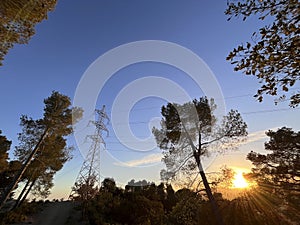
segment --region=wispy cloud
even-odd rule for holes
[[[118,165],[127,166],[131,167],[147,165],[147,164],[151,164],[160,162],[162,158],[162,154],[161,153],[157,153],[155,154],[151,154],[144,157],[140,159],[133,160],[125,162],[120,162],[116,164]]]
[[[265,133],[266,133],[266,130],[259,130],[261,131],[257,131],[255,132],[249,133],[247,139],[241,144],[247,144],[258,141],[265,139],[267,137]]]
[[[150,164],[161,162],[162,156],[162,154],[161,153],[157,153],[155,154],[151,154],[139,159],[127,161],[125,162],[119,162],[115,163],[116,165],[132,167],[140,166],[144,166]],[[255,132],[249,133],[247,139],[241,142],[233,143],[234,147],[238,147],[242,145],[244,145],[258,141],[263,140],[268,137],[265,134],[267,130],[261,130]],[[270,128],[270,130],[276,130],[279,128],[277,127],[273,128]]]
[[[275,127],[273,128],[272,128],[265,130],[256,131],[248,134],[247,138],[244,139],[240,141],[232,143],[227,143],[223,144],[222,148],[236,148],[240,146],[249,144],[254,142],[261,141],[267,138],[266,131],[271,130],[277,130],[278,128],[279,127]]]
[[[254,132],[248,134],[248,138],[241,144],[247,144],[258,141],[262,140],[266,138],[267,138],[266,132],[269,130],[273,130],[275,131],[280,127],[273,127],[275,128],[271,128],[266,130],[262,130]]]

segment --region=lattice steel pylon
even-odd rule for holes
[[[87,135],[85,140],[90,139],[92,143],[84,161],[77,177],[75,183],[69,196],[69,199],[74,199],[75,201],[78,196],[82,200],[87,200],[91,198],[95,195],[101,184],[100,163],[100,155],[101,147],[105,147],[105,142],[102,135],[103,131],[107,132],[108,136],[108,130],[105,124],[105,120],[108,121],[110,120],[105,112],[105,106],[103,106],[101,110],[97,109],[94,111],[97,115],[96,121],[90,121],[89,124],[92,123],[96,128],[94,135]]]

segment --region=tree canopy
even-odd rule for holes
[[[35,120],[23,115],[21,118],[21,122],[22,132],[20,133],[18,138],[20,143],[15,150],[15,155],[21,162],[25,162],[36,146],[39,149],[31,160],[30,164],[24,174],[23,178],[32,185],[31,187],[34,194],[44,197],[48,196],[53,185],[53,178],[56,172],[60,170],[66,161],[70,159],[70,152],[72,148],[67,146],[66,137],[72,133],[72,110],[80,114],[81,110],[76,108],[71,108],[70,98],[58,92],[52,92],[51,96],[44,100],[45,105],[43,118]],[[40,141],[42,136],[44,140]]]
[[[162,118],[161,123],[161,128],[153,128],[153,133],[156,139],[158,145],[163,151],[163,161],[167,168],[161,171],[161,176],[163,180],[176,180],[187,181],[190,187],[196,186],[198,188],[200,183],[197,178],[200,173],[205,190],[210,201],[217,221],[219,225],[223,224],[217,205],[212,194],[210,186],[208,182],[202,166],[201,157],[209,155],[211,150],[216,150],[211,146],[217,146],[220,148],[226,144],[232,144],[236,141],[240,141],[242,137],[247,135],[246,124],[237,110],[230,110],[221,122],[217,123],[216,117],[214,113],[216,106],[213,99],[209,100],[205,97],[182,104],[169,103],[161,109]]]
[[[265,149],[271,153],[266,154],[262,154],[252,151],[247,155],[247,159],[251,161],[254,166],[252,170],[252,175],[259,184],[272,188],[276,190],[280,189],[286,191],[295,191],[300,193],[300,132],[296,132],[289,128],[283,127],[275,131],[270,130],[266,133],[270,140],[265,143]]]
[[[0,207],[2,207],[8,198],[10,194],[17,186],[18,182],[26,181],[17,201],[15,207],[19,204],[23,202],[30,191],[34,194],[43,197],[47,197],[48,196],[53,185],[53,178],[56,172],[60,170],[66,161],[70,159],[70,152],[71,148],[67,146],[66,137],[72,133],[72,124],[82,117],[82,109],[75,107],[71,107],[71,103],[70,98],[55,91],[50,96],[44,100],[44,114],[43,118],[35,120],[24,115],[21,118],[21,123],[22,131],[18,137],[20,143],[16,148],[14,153],[18,161],[21,165],[13,175],[9,183],[1,195]],[[2,149],[7,150],[10,146],[10,142],[4,137],[0,135],[0,153],[2,154]],[[18,164],[12,162],[12,166],[16,167]],[[4,153],[4,158],[6,157]]]
[[[300,42],[300,31],[299,27],[300,21],[300,2],[297,0],[266,0],[262,1],[258,0],[249,0],[239,1],[229,0],[225,14],[229,16],[228,21],[233,17],[242,17],[245,21],[248,17],[256,15],[260,21],[265,21],[265,25],[258,30],[254,32],[251,38],[253,40],[242,44],[232,50],[229,54],[226,59],[235,65],[234,70],[243,72],[247,75],[252,75],[257,77],[262,85],[255,96],[259,101],[263,101],[263,95],[279,96],[274,103],[288,98],[291,107],[295,107],[299,105],[300,101],[300,92],[294,92],[291,88],[300,80],[300,54],[299,50]],[[280,94],[280,90],[286,93],[286,94]],[[285,95],[289,92],[290,96]]]
[[[0,131],[0,173],[7,169],[8,167],[8,152],[10,148],[11,144],[11,141],[7,140],[7,138],[5,136],[1,135],[2,133],[1,129]]]
[[[21,167],[21,162],[16,160],[9,160],[9,155],[8,153],[10,149],[12,142],[7,139],[6,136],[1,135],[2,131],[0,129],[0,197],[3,193],[3,192],[8,184],[12,181],[16,173]]]
[[[110,178],[106,179],[97,195],[88,201],[88,209],[86,213],[90,224],[144,224],[159,225],[163,224],[172,225],[213,225],[217,224],[210,208],[210,204],[205,196],[200,192],[185,188],[180,189],[175,191],[171,185],[166,185],[162,183],[158,185],[154,183],[145,181],[146,185],[141,189],[125,189],[115,186],[115,182]],[[297,224],[300,218],[299,213],[299,204],[290,204],[286,205],[278,195],[268,192],[262,192],[260,188],[244,193],[237,197],[231,200],[223,198],[222,193],[213,193],[220,206],[224,220],[224,224],[237,225],[249,225],[258,224],[269,225],[278,224],[282,225],[289,224]],[[140,183],[134,181],[129,183]],[[108,187],[104,187],[109,183]],[[144,181],[139,182],[144,184]]]
[[[12,47],[16,44],[27,44],[35,32],[35,25],[41,22],[42,20],[47,19],[48,12],[53,10],[58,0],[1,0],[0,3],[0,67],[5,56]]]
[[[230,110],[223,120],[218,122],[214,112],[217,106],[215,104],[213,99],[209,100],[205,97],[180,105],[169,103],[161,109],[162,118],[161,123],[161,128],[154,128],[153,133],[156,139],[158,145],[163,151],[163,161],[165,164],[167,170],[162,170],[161,175],[163,180],[174,179],[181,177],[188,180],[189,176],[193,180],[194,175],[198,173],[197,164],[201,162],[200,157],[210,156],[210,151],[220,150],[221,148],[230,147],[225,145],[230,143],[232,144],[247,135],[246,127],[248,127],[237,110]]]

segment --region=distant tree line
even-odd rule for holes
[[[136,225],[140,224],[159,225],[191,225],[195,224],[212,225],[217,224],[209,202],[207,196],[198,192],[185,188],[175,191],[171,185],[162,183],[158,185],[146,181],[130,182],[123,188],[117,187],[113,178],[105,178],[99,191],[95,198],[89,201],[87,212],[87,218],[91,225],[117,224],[127,224]],[[300,208],[300,206],[294,203],[285,204],[275,193],[260,191],[260,188],[247,192],[243,195],[232,200],[224,199],[221,193],[214,193],[214,197],[218,203],[225,224],[235,225],[246,225],[259,224],[263,225],[284,224],[292,224],[291,221],[299,221],[300,217],[297,212]],[[141,187],[141,183],[146,184]]]

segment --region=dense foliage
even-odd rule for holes
[[[46,19],[48,12],[53,10],[58,0],[1,0],[0,3],[0,64],[1,66],[4,59],[4,57],[12,47],[16,44],[27,44],[35,32],[35,25]]]
[[[0,196],[2,195],[5,188],[12,180],[16,172],[20,169],[21,165],[22,164],[18,161],[14,160],[9,160],[9,155],[8,153],[10,149],[12,141],[7,140],[6,136],[1,135],[2,131],[0,129]]]
[[[61,169],[66,161],[70,159],[70,154],[71,148],[67,146],[66,137],[72,133],[72,111],[70,98],[57,92],[53,92],[51,96],[45,100],[44,118],[35,120],[23,115],[21,118],[21,122],[22,132],[20,133],[18,138],[20,142],[15,151],[15,156],[23,163],[29,156],[34,148],[38,145],[39,149],[33,158],[23,177],[26,181],[33,184],[32,189],[34,194],[44,197],[48,196],[53,185],[52,181],[55,173]],[[43,141],[39,143],[40,139],[44,135]]]
[[[0,210],[0,225],[14,224],[18,224],[22,223],[23,224],[27,224],[30,217],[36,213],[42,210],[44,203],[43,201],[31,201],[30,203],[26,201],[20,207],[8,212],[1,212]]]
[[[270,130],[266,133],[270,140],[265,143],[265,149],[271,153],[263,154],[252,151],[248,154],[247,159],[251,161],[254,165],[251,176],[260,184],[275,190],[278,190],[288,192],[296,192],[300,195],[300,132],[296,132],[289,128],[283,127],[275,131]]]
[[[216,150],[217,145],[219,149],[226,144],[231,145],[236,141],[240,141],[243,137],[247,135],[247,126],[238,111],[231,109],[221,122],[218,123],[214,111],[216,107],[213,99],[209,100],[206,96],[183,104],[169,103],[161,108],[162,119],[160,128],[153,128],[153,133],[156,139],[158,147],[162,149],[163,153],[163,158],[166,168],[161,171],[162,180],[175,180],[182,176],[185,178],[180,180],[188,180],[190,186],[194,186],[194,182],[200,183],[198,177],[199,173],[208,197],[211,203],[219,225],[223,224],[217,205],[211,192],[211,189],[202,166],[202,157],[209,154],[210,151]]]
[[[192,181],[194,176],[198,174],[198,166],[202,164],[201,158],[210,155],[210,151],[218,151],[224,147],[229,147],[247,135],[247,125],[243,120],[239,112],[235,110],[230,110],[228,114],[218,124],[215,113],[216,106],[213,99],[209,100],[205,97],[181,105],[169,103],[161,108],[162,119],[160,128],[154,128],[153,133],[156,139],[158,146],[163,152],[163,161],[166,166],[166,170],[162,170],[161,175],[163,180],[175,179],[182,176],[186,178],[190,177]]]
[[[13,190],[21,182],[26,182],[18,198],[16,206],[24,201],[29,193],[45,198],[50,194],[50,190],[53,186],[53,180],[55,173],[61,169],[66,161],[70,159],[70,153],[71,149],[67,144],[66,137],[72,133],[72,123],[81,118],[82,110],[76,107],[72,108],[70,98],[55,91],[50,96],[44,100],[45,105],[43,118],[39,119],[33,119],[25,115],[21,116],[21,120],[20,124],[23,130],[17,135],[20,142],[14,152],[16,157],[15,161],[8,161],[8,153],[11,143],[4,136],[0,136],[0,153],[3,158],[0,162],[0,180],[2,181],[0,186],[1,200],[1,207],[4,204]]]
[[[111,179],[105,179],[99,192],[94,199],[89,202],[88,211],[87,211],[89,223],[93,225],[115,224],[148,225],[213,225],[217,224],[206,196],[185,188],[175,191],[171,185],[166,185],[162,183],[158,185],[148,182],[143,186],[132,186],[133,182],[129,182],[124,189],[115,186],[115,182]],[[300,218],[298,214],[299,205],[290,202],[286,203],[274,193],[260,191],[260,189],[254,189],[251,191],[245,191],[243,195],[232,200],[224,199],[220,193],[214,193],[215,198],[220,208],[224,220],[224,224],[229,225],[251,225],[255,224],[262,225],[272,225],[277,224],[282,225],[291,224],[295,224]],[[141,184],[140,180],[134,184]]]
[[[258,16],[258,19],[265,22],[265,25],[252,34],[252,40],[233,49],[229,54],[227,58],[231,63],[235,65],[234,70],[243,72],[247,75],[252,75],[257,77],[262,85],[255,96],[259,101],[263,101],[263,94],[273,95],[279,95],[279,101],[286,98],[285,94],[279,94],[280,91],[286,92],[290,92],[289,100],[292,107],[298,106],[300,102],[300,93],[290,90],[300,79],[300,54],[299,50],[300,42],[300,2],[297,0],[250,0],[238,1],[230,0],[225,14],[229,16],[228,21],[233,17],[242,17],[244,21],[251,16]]]

